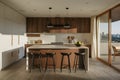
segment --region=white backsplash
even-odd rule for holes
[[[74,40],[78,41],[82,41],[88,43],[86,44],[91,44],[91,34],[89,33],[75,33],[77,34],[73,33],[75,34],[70,33],[72,34],[68,33],[40,33],[40,37],[28,37],[28,43],[30,43],[30,41],[41,40],[42,40],[43,44],[50,44],[52,42],[59,42],[68,43],[67,37],[69,36],[73,36],[76,38]],[[34,43],[34,42],[33,41],[33,43]]]
[[[42,43],[45,44],[50,44],[51,42],[55,42],[56,40],[56,36],[55,35],[51,35],[47,34],[48,35],[44,34],[42,34],[41,32],[40,37],[28,37],[28,43],[33,43],[34,45],[36,39],[37,40],[42,40]]]

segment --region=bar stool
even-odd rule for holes
[[[45,73],[48,67],[49,66],[53,66],[54,70],[54,73],[56,68],[54,56],[56,53],[46,53],[46,60],[45,71]],[[51,64],[53,65],[49,64],[48,66],[48,58],[51,58],[53,63]]]
[[[39,65],[41,72],[43,69],[43,63],[44,63],[43,59],[46,59],[47,55],[45,54],[40,53]]]
[[[73,70],[74,68],[76,73],[77,65],[80,69],[80,66],[85,69],[86,72],[85,58],[85,54],[86,54],[84,49],[81,49],[80,52],[75,52],[75,56],[74,61]]]
[[[40,58],[41,53],[31,52],[28,53],[29,61],[29,67],[30,71],[28,72],[31,72],[31,69],[35,66],[34,61],[35,63],[35,59],[36,59],[40,60],[38,61],[39,63],[39,68],[41,73],[41,69]],[[31,58],[31,63],[30,61]]]
[[[71,53],[64,53],[62,52],[61,54],[62,56],[60,69],[62,73],[62,68],[63,68],[65,64],[63,66],[64,57],[67,56],[68,62],[68,64],[66,64],[66,68],[68,65],[69,69],[70,73],[71,72],[71,68],[70,61],[70,57]]]

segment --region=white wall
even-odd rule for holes
[[[56,40],[57,42],[61,42],[68,43],[67,36],[74,36],[76,41],[82,41],[88,43],[86,44],[91,44],[91,39],[90,41],[91,37],[90,33],[80,33],[74,34],[70,33],[72,34],[66,33],[68,34],[56,34]]]
[[[45,44],[50,44],[51,42],[55,42],[56,40],[56,36],[54,35],[48,34],[50,33],[44,34],[45,33],[40,33],[40,37],[28,37],[27,41],[28,39],[28,43],[32,42],[33,44],[35,40],[42,40],[42,43]]]
[[[24,34],[25,34],[26,30],[26,21],[25,17],[14,10],[1,3],[0,4],[0,45],[1,43],[0,48],[0,70],[2,67],[1,65],[3,65],[2,60],[2,54],[5,50],[6,51],[17,48],[24,49],[20,47],[24,47],[24,43],[26,43],[26,38]],[[20,50],[21,53],[18,55],[22,55],[24,54],[24,50]],[[21,59],[21,56],[20,57]]]

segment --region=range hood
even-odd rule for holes
[[[57,27],[64,28],[70,28],[70,24],[63,24],[65,25],[61,24],[48,24],[47,27],[50,28],[59,28]]]

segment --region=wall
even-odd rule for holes
[[[24,52],[24,50],[23,49],[25,49],[20,47],[24,47],[24,43],[26,43],[26,37],[24,35],[26,31],[26,21],[25,17],[14,10],[1,3],[0,4],[0,45],[1,43],[0,48],[0,69],[1,69],[3,64],[2,61],[2,54],[5,50],[6,51],[17,48],[21,48],[22,50],[20,50],[21,54],[20,52],[19,57],[20,58],[23,56]]]
[[[75,41],[82,41],[88,44],[90,44],[91,43],[90,38],[91,38],[90,33],[80,33],[74,34],[70,33],[72,34],[68,33],[70,34],[56,34],[56,40],[57,42],[61,42],[68,43],[67,37],[70,36],[74,36],[75,37]]]
[[[34,44],[35,42],[33,41],[38,40],[42,40],[42,43],[45,44],[50,44],[51,42],[55,42],[56,40],[56,35],[48,34],[50,33],[44,34],[45,33],[40,33],[40,37],[28,37],[27,39],[28,43]],[[34,33],[33,32],[33,34],[34,34]]]

